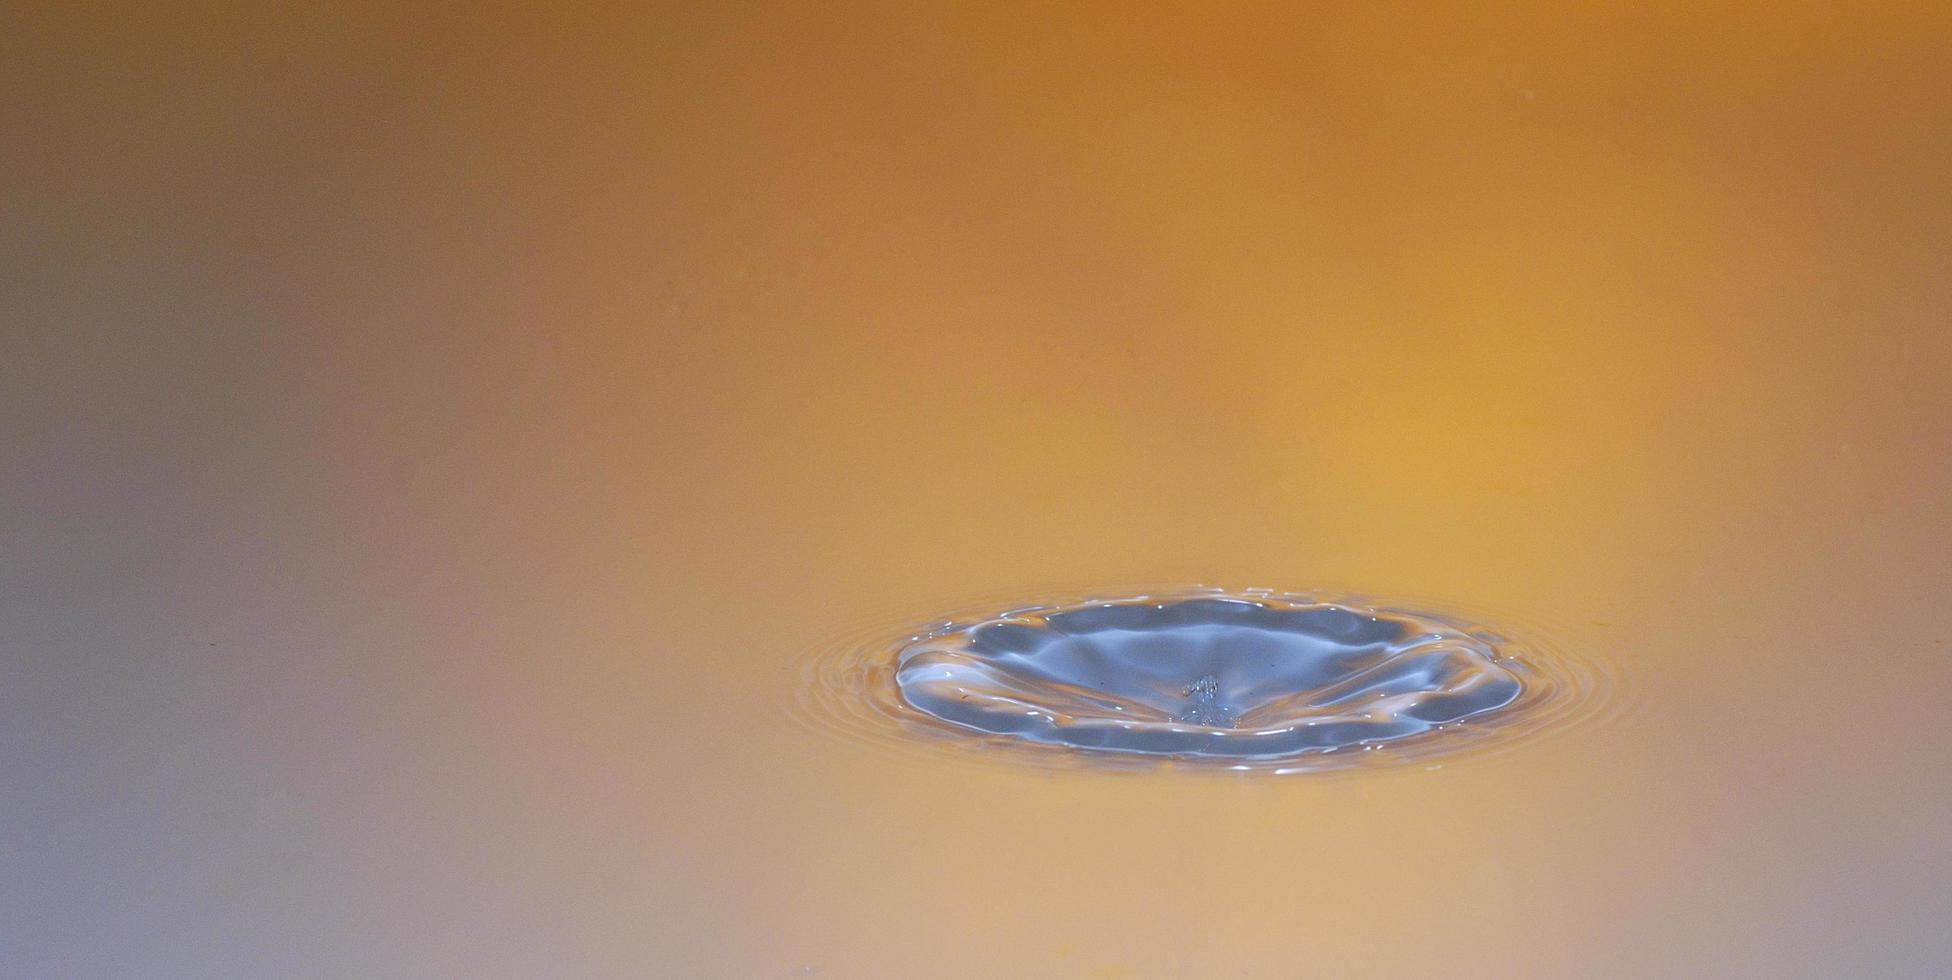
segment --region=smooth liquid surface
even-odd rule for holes
[[[0,975],[32,977],[1931,977],[1951,973],[1952,462],[1951,136],[1947,4],[1338,5],[352,4],[7,7],[0,77],[0,256]],[[1619,667],[1634,696],[1551,736],[1402,765],[1269,777],[1180,769],[1042,768],[888,731],[876,706],[822,701],[850,737],[817,737],[800,716],[809,650],[864,646],[937,609],[997,610],[1077,584],[1158,582],[1338,589],[1471,616]]]

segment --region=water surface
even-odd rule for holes
[[[1952,3],[1726,4],[566,3],[34,4],[0,15],[0,558],[0,974],[9,977],[915,978],[1676,977],[1952,977],[1952,254]],[[954,637],[992,711],[945,721],[899,698],[898,657],[934,629],[1194,581],[1314,590],[1467,628],[1427,672],[1413,667],[1417,637],[1254,629],[1238,649],[1178,644],[1202,629],[1081,632],[1030,650]],[[1342,656],[1381,658],[1383,723],[1436,729],[1269,759],[1174,754],[1251,737],[1274,715],[1367,713],[1366,696],[1334,705]],[[1167,754],[1033,741],[1046,713],[1092,718],[1112,704],[1166,733]],[[1581,661],[1605,697],[1498,704],[1500,673]],[[1254,644],[1281,651],[1292,670],[1253,667]]]

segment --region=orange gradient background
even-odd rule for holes
[[[1952,579],[1952,14],[1944,4],[1076,5],[200,4],[12,6],[0,21],[0,574],[0,976],[720,977],[1117,976],[1933,976],[1952,971],[1952,754]],[[1623,676],[1606,718],[1484,759],[1323,779],[1051,773],[858,743],[789,718],[803,658],[836,633],[989,598],[1140,582],[1355,589],[1537,627]]]

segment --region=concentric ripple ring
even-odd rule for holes
[[[907,707],[958,730],[1090,751],[1218,760],[1266,761],[1413,739],[1490,720],[1521,705],[1527,697],[1528,666],[1500,651],[1493,637],[1425,614],[1357,607],[1295,595],[1205,593],[1108,599],[1005,613],[938,629],[906,644],[897,655],[892,680]]]

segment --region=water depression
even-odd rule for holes
[[[1107,752],[1228,759],[1265,760],[1417,738],[1489,718],[1517,704],[1525,690],[1523,665],[1501,655],[1489,637],[1430,616],[1297,598],[1205,594],[1102,600],[1003,614],[934,631],[909,643],[898,654],[893,678],[902,702],[952,727],[1046,744]]]

